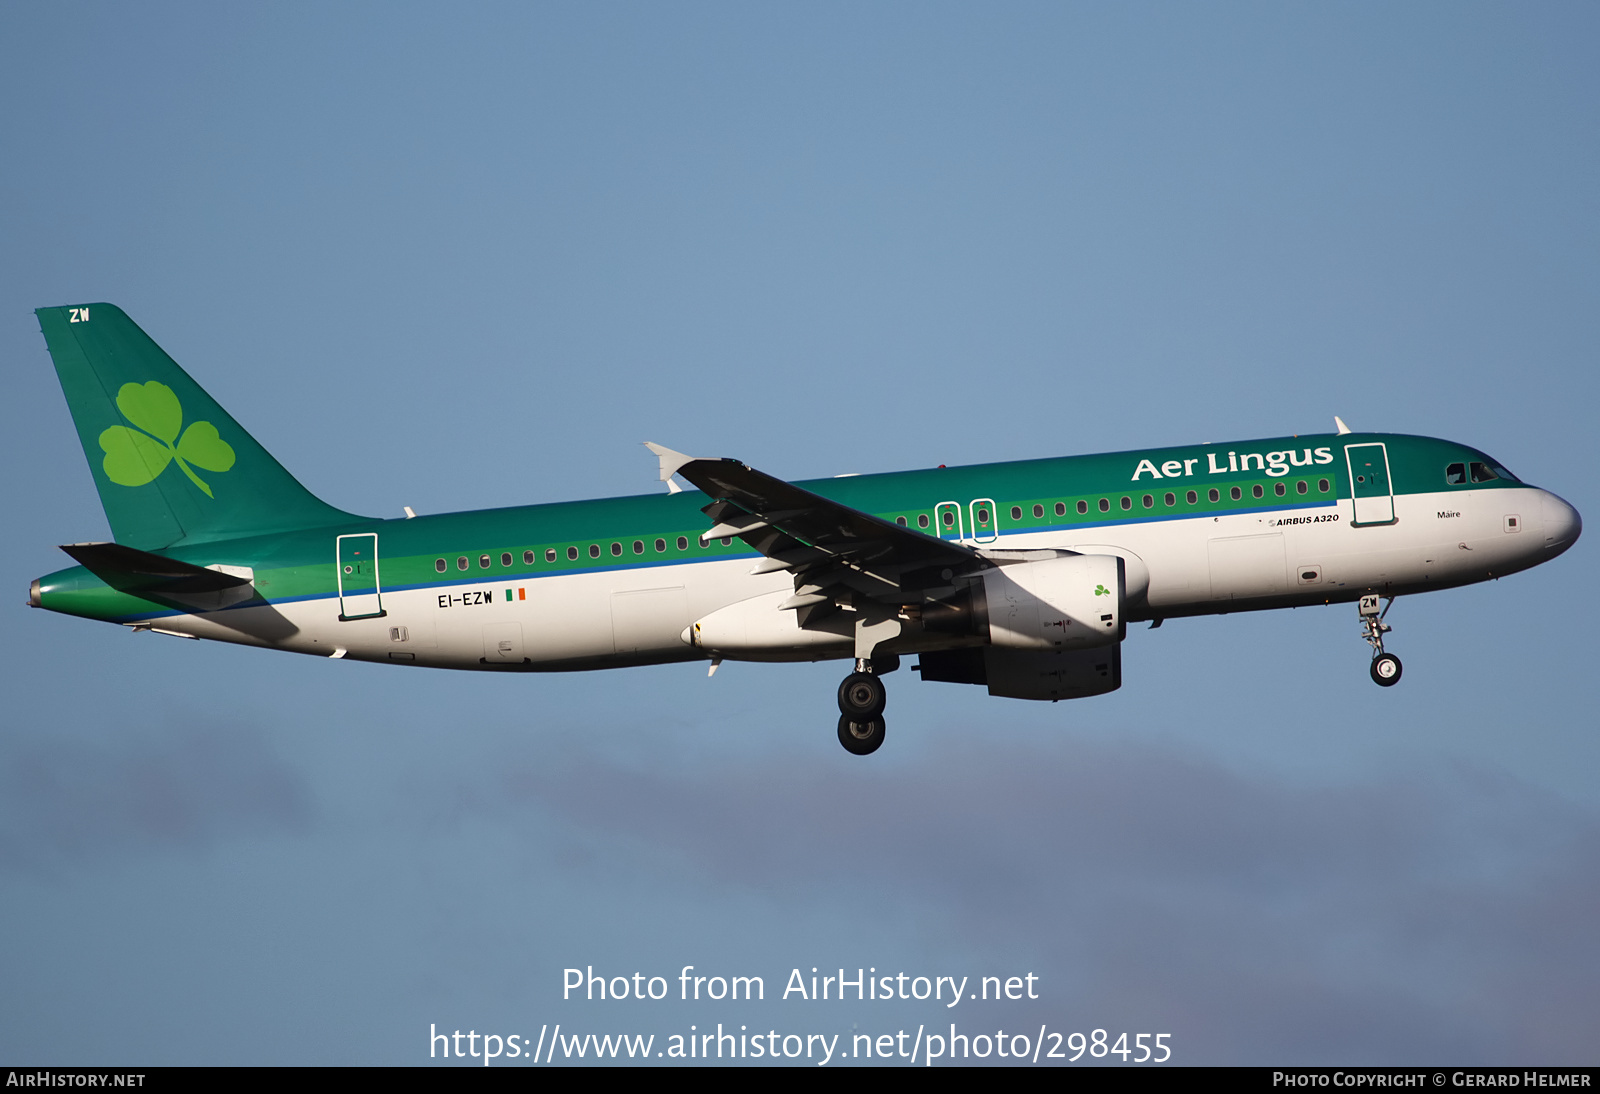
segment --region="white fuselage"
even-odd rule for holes
[[[1318,508],[1165,519],[1078,529],[1009,533],[1002,526],[992,548],[1054,548],[1124,557],[1132,620],[1353,600],[1364,592],[1403,594],[1464,584],[1525,569],[1556,553],[1571,508],[1541,489],[1518,488],[1396,495],[1394,523],[1354,527],[1349,498]],[[731,604],[766,596],[772,609],[794,588],[787,571],[752,575],[753,556],[578,574],[492,579],[473,585],[382,591],[383,617],[341,620],[337,596],[152,620],[161,631],[335,657],[445,668],[522,671],[585,669],[699,659],[717,654],[688,644],[684,633],[695,622]],[[849,648],[817,647],[728,654],[766,660],[846,658]]]

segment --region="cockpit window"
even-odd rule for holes
[[[1452,463],[1447,466],[1445,473],[1447,485],[1461,485],[1470,482],[1475,484],[1501,480],[1509,482],[1520,482],[1515,476],[1501,465],[1490,460],[1485,460],[1466,463]]]

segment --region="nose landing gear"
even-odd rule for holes
[[[1380,686],[1392,686],[1399,681],[1402,671],[1402,665],[1398,657],[1391,654],[1383,653],[1373,659],[1370,670],[1371,678]]]
[[[1402,672],[1402,664],[1398,657],[1385,651],[1383,635],[1393,630],[1382,621],[1395,600],[1392,596],[1387,598],[1387,603],[1379,610],[1379,594],[1367,594],[1360,597],[1359,612],[1363,626],[1365,639],[1374,651],[1370,671],[1371,679],[1380,686],[1389,687],[1399,682]]]
[[[841,714],[838,725],[838,737],[843,748],[855,755],[869,755],[882,745],[886,729],[882,715],[886,702],[886,690],[870,659],[858,657],[855,671],[841,683],[838,693],[838,703]]]

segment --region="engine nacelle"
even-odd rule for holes
[[[1120,643],[1097,649],[1065,650],[1047,652],[990,648],[985,651],[986,681],[990,695],[1037,700],[1055,700],[1081,698],[1117,690],[1121,685]]]
[[[924,680],[986,685],[991,695],[1034,700],[1057,700],[1079,698],[1108,693],[1121,687],[1120,643],[1098,648],[1046,651],[997,648],[993,646],[922,653],[918,668]]]
[[[1069,555],[1036,561],[1014,563],[986,571],[982,575],[990,644],[1005,650],[1054,651],[1096,648],[1117,643],[1124,638],[1125,563],[1121,557],[1109,555]]]

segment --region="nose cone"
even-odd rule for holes
[[[1582,530],[1582,520],[1576,509],[1554,494],[1542,491],[1542,512],[1546,551],[1553,557],[1567,550],[1578,538]]]

